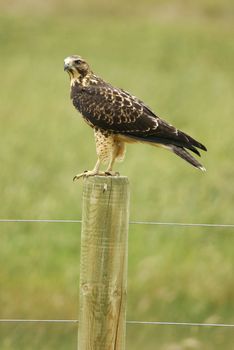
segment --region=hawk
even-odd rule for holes
[[[93,73],[88,63],[82,57],[75,55],[67,57],[64,61],[64,69],[70,75],[71,91],[70,96],[74,106],[79,111],[86,122],[93,128],[94,132],[98,160],[93,170],[84,172],[75,176],[73,180],[78,179],[83,176],[106,175],[117,175],[113,171],[113,166],[115,161],[123,161],[125,153],[125,144],[139,142],[161,147],[171,151],[198,169],[205,171],[205,169],[187,150],[191,151],[200,156],[198,149],[207,150],[205,146],[187,134],[181,131],[159,117],[142,101],[122,89],[114,87]],[[102,163],[108,163],[106,171],[102,173],[99,169]]]

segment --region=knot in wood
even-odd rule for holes
[[[83,283],[81,289],[82,287],[82,291],[84,295],[90,294],[91,293],[91,289],[88,283]]]

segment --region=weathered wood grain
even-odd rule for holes
[[[80,306],[79,315],[78,350],[125,350],[126,311],[127,271],[127,252],[128,232],[129,210],[129,185],[127,177],[96,177],[85,178],[83,188],[83,203],[81,245],[80,288]]]

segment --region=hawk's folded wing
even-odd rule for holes
[[[123,90],[115,88],[108,84],[98,86],[78,87],[76,93],[73,98],[73,104],[81,113],[88,123],[95,127],[132,138],[136,139],[142,142],[147,142],[165,145],[173,145],[189,149],[199,155],[199,151],[195,147],[206,150],[205,146],[198,142],[188,135],[177,129],[157,116],[141,101]]]

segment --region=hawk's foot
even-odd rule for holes
[[[106,176],[106,173],[105,172],[101,172],[96,170],[87,171],[87,170],[82,173],[75,176],[74,175],[73,181],[75,181],[83,177],[83,178],[97,175],[100,176]]]
[[[119,172],[109,171],[105,171],[105,175],[108,176],[120,176],[120,173]]]

